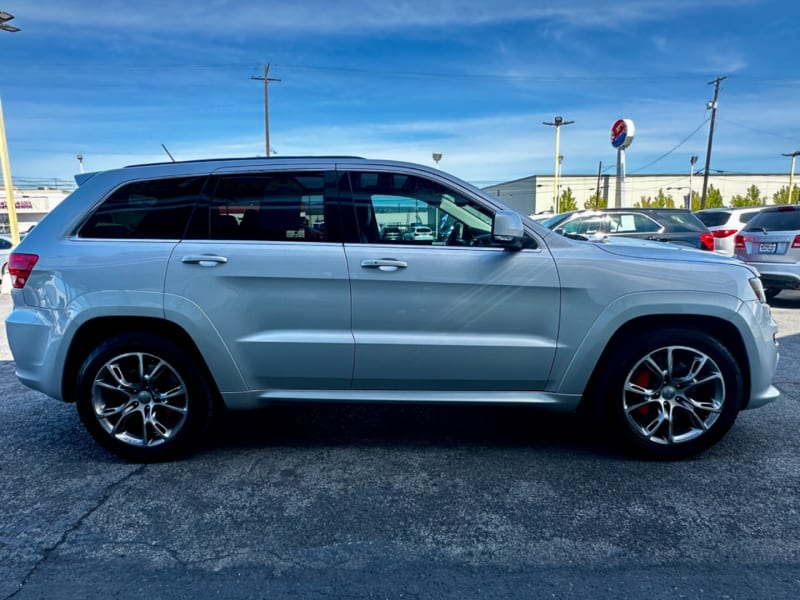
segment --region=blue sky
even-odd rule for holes
[[[270,62],[270,76],[282,80],[270,84],[270,138],[276,155],[348,154],[433,164],[432,152],[442,153],[441,168],[480,186],[553,171],[555,131],[541,123],[559,115],[576,122],[561,129],[562,174],[596,174],[600,160],[610,173],[617,158],[608,138],[614,120],[627,117],[636,123],[636,139],[627,154],[627,173],[687,173],[691,154],[700,156],[696,169],[704,166],[713,86],[707,82],[726,75],[720,91],[711,168],[727,172],[788,173],[790,160],[780,154],[800,150],[800,2],[785,0],[620,0],[611,4],[590,0],[396,0],[392,3],[361,0],[151,1],[0,0],[0,9],[13,14],[20,33],[0,32],[0,89],[14,180],[22,183],[72,179],[81,153],[86,171],[167,159],[161,143],[178,159],[264,155],[263,84],[255,79]]]

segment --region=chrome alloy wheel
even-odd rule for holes
[[[724,378],[719,366],[708,355],[693,348],[682,346],[668,346],[651,352],[637,363],[626,377],[623,390],[623,409],[628,423],[636,434],[653,443],[666,445],[681,444],[697,438],[710,429],[722,413],[726,392]]]
[[[103,429],[119,441],[133,446],[150,447],[165,443],[175,436],[185,424],[188,415],[189,399],[186,385],[174,367],[156,355],[139,352],[118,355],[107,361],[98,371],[92,386],[92,404],[96,418]]]

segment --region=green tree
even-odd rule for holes
[[[721,193],[718,189],[715,188],[710,184],[707,190],[705,208],[722,208],[724,205]],[[691,210],[693,211],[701,210],[701,192],[692,191]]]
[[[577,201],[572,192],[571,188],[567,187],[561,194],[559,204],[559,212],[564,212],[578,209],[577,208]]]
[[[737,195],[732,198],[731,203],[731,207],[738,207],[759,206],[764,205],[766,199],[761,197],[760,189],[756,185],[752,185],[747,189],[747,193],[743,196],[741,195]]]
[[[784,186],[772,196],[774,204],[797,204],[800,196],[800,190],[796,184],[792,190],[791,199],[789,196],[789,190],[788,186]]]
[[[654,200],[649,197],[642,197],[639,203],[633,205],[638,208],[675,208],[675,202],[671,195],[665,195],[662,187]]]
[[[600,191],[596,191],[584,204],[584,208],[589,209],[603,209],[607,208],[608,202],[606,198],[602,195]]]

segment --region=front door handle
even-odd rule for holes
[[[216,255],[189,255],[182,257],[182,262],[185,264],[198,264],[204,267],[213,267],[218,265],[227,263],[228,261],[227,257]]]
[[[396,271],[399,269],[408,267],[407,262],[399,260],[387,258],[380,259],[366,259],[361,261],[361,268],[379,269],[382,271]]]

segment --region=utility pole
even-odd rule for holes
[[[251,76],[251,79],[256,80],[260,80],[264,82],[264,102],[265,124],[265,135],[266,155],[268,158],[271,154],[270,144],[269,123],[268,89],[268,83],[271,81],[281,81],[280,79],[268,78],[269,64],[264,64],[264,73],[263,77],[259,77]]]
[[[598,169],[597,182],[595,201],[594,209],[599,209],[601,184],[602,168],[602,161],[599,161]]]
[[[791,153],[782,153],[783,156],[791,157],[791,161],[790,176],[789,184],[788,203],[792,204],[794,181],[795,169],[796,157],[800,155],[800,151],[795,151]]]
[[[707,84],[715,84],[714,96],[712,101],[708,102],[707,108],[712,110],[711,117],[706,158],[702,193],[701,200],[701,210],[705,209],[706,203],[708,182],[712,147],[716,112],[720,83],[727,77],[723,76],[715,79]]]
[[[559,204],[558,183],[560,167],[560,153],[559,149],[560,143],[560,126],[572,124],[576,121],[564,121],[562,116],[556,116],[553,122],[543,122],[543,125],[554,126],[556,130],[555,153],[555,167],[554,182],[553,205],[554,214],[560,213]]]

